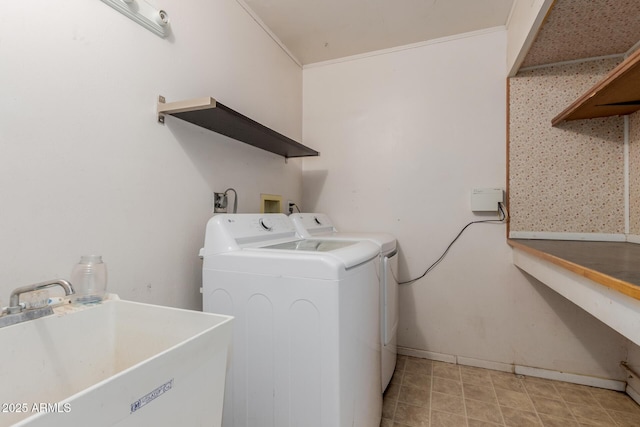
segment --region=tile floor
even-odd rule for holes
[[[508,426],[518,427],[539,426],[623,426],[640,427],[640,407],[624,393],[556,381],[520,376],[508,373],[404,356],[399,356],[396,371],[384,396],[382,427],[485,427]]]

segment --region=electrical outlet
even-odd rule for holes
[[[227,196],[223,193],[214,192],[213,204],[214,206],[214,213],[226,213],[227,211]]]

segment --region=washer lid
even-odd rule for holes
[[[359,241],[315,239],[296,239],[298,240],[279,242],[274,244],[261,246],[245,247],[239,252],[249,256],[254,256],[273,259],[286,258],[298,264],[311,262],[321,265],[325,268],[330,265],[346,269],[354,267],[378,257],[380,250],[374,243],[364,240]]]
[[[289,250],[300,251],[323,252],[327,252],[332,251],[354,245],[358,243],[357,241],[337,240],[301,239],[303,240],[298,240],[292,241],[261,247],[264,249],[272,249]]]
[[[313,235],[313,239],[321,239],[329,241],[352,240],[364,240],[369,241],[379,246],[381,253],[385,253],[390,252],[396,249],[396,239],[393,235],[385,233],[351,232],[332,232],[330,233]]]

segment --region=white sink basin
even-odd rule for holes
[[[67,306],[56,310],[54,315],[0,329],[0,426],[67,427],[136,426],[220,426],[222,410],[227,355],[231,332],[231,317],[110,299],[96,306],[77,309]]]

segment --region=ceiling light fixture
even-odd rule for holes
[[[158,10],[143,0],[100,0],[144,27],[161,37],[166,37],[169,31],[169,15],[163,10]]]

